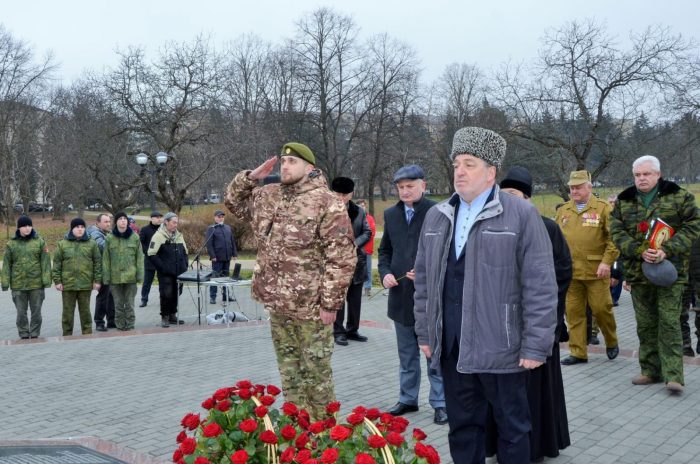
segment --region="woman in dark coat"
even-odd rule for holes
[[[558,289],[557,324],[552,352],[545,364],[531,371],[528,382],[528,398],[530,407],[532,427],[530,434],[530,461],[539,462],[545,457],[557,457],[560,450],[570,446],[570,441],[563,383],[561,372],[559,342],[568,340],[564,318],[566,293],[572,277],[572,265],[570,251],[559,226],[551,219],[542,217],[551,241]],[[530,173],[523,167],[513,167],[499,185],[503,191],[528,199],[532,192],[532,179]],[[493,456],[497,449],[497,430],[489,409],[489,418],[486,431],[486,456]]]

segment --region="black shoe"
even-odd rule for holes
[[[147,305],[147,301],[142,300],[140,304],[139,303],[139,307],[146,307]]]
[[[415,412],[419,410],[419,407],[416,405],[409,405],[401,402],[397,402],[392,408],[387,411],[390,414],[396,416],[400,416],[408,412]],[[437,416],[437,409],[436,414]]]
[[[185,324],[185,321],[183,320],[178,319],[175,315],[173,315],[168,318],[168,322],[173,325],[180,325]]]
[[[614,359],[618,356],[619,352],[619,348],[620,347],[616,346],[611,348],[606,348],[606,352],[608,359],[612,360]]]
[[[107,329],[116,329],[117,327],[115,323],[116,322],[108,322],[107,325]]]
[[[100,324],[96,325],[96,331],[105,332],[107,331],[107,326],[106,328],[104,324]]]
[[[617,302],[613,302],[613,307],[618,307],[619,305],[619,303]]]
[[[600,343],[600,341],[597,336],[592,336],[592,337],[588,339],[588,344],[591,345],[599,345]]]
[[[160,326],[165,329],[167,329],[169,326],[170,328],[170,322],[167,317],[161,317],[160,320]]]
[[[210,303],[211,305],[215,305],[217,303],[216,298],[210,298],[209,304]]]
[[[25,340],[31,338],[28,336],[22,336],[19,338]]]
[[[683,354],[684,356],[693,357],[695,356],[695,352],[693,351],[692,346],[687,345],[689,346],[683,346]]]
[[[586,363],[589,361],[586,359],[580,358],[573,356],[569,356],[560,361],[562,365],[573,365],[582,363]]]
[[[436,424],[443,425],[448,423],[448,416],[445,408],[443,407],[437,407],[439,408],[435,408],[434,417],[434,423]]]
[[[337,335],[339,336],[335,336],[335,343],[342,346],[346,346],[348,345],[348,341],[346,336],[344,335]]]
[[[366,342],[368,339],[368,337],[362,335],[357,332],[353,333],[348,333],[346,337],[349,341],[350,340],[361,342]]]

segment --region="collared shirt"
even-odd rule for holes
[[[465,201],[460,197],[460,203],[455,224],[455,245],[456,257],[459,257],[463,248],[467,242],[469,232],[475,222],[478,215],[483,209],[494,187],[487,189],[476,197],[470,204]]]

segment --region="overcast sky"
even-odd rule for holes
[[[356,0],[334,1],[308,0],[125,0],[115,1],[93,0],[11,0],[2,2],[0,21],[14,37],[28,42],[40,56],[50,49],[60,65],[58,76],[68,84],[87,68],[98,72],[116,63],[115,49],[135,45],[144,45],[151,54],[168,41],[188,41],[201,33],[210,34],[218,46],[244,33],[254,33],[274,44],[294,35],[296,20],[320,6],[328,6],[355,19],[363,37],[385,32],[413,46],[422,64],[425,80],[432,80],[439,76],[445,66],[453,62],[473,63],[486,70],[508,60],[528,60],[536,56],[545,29],[559,27],[569,20],[592,18],[606,22],[610,32],[624,40],[631,31],[640,31],[651,24],[662,24],[687,37],[698,37],[699,2],[692,0],[588,0],[581,2],[565,0],[421,0]]]

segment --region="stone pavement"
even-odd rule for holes
[[[0,441],[94,436],[169,462],[182,415],[190,411],[200,411],[199,403],[218,388],[246,377],[256,382],[280,384],[266,321],[228,326],[197,326],[194,299],[186,289],[181,303],[187,324],[177,329],[159,329],[156,289],[152,293],[150,306],[136,309],[137,331],[123,333],[111,331],[90,336],[60,337],[60,298],[57,291],[49,288],[44,306],[44,321],[41,340],[18,341],[9,291],[0,293],[0,412]],[[608,361],[602,348],[596,347],[587,365],[563,367],[572,443],[558,458],[544,460],[553,463],[675,463],[700,462],[700,443],[696,438],[700,432],[700,368],[695,360],[686,359],[686,392],[681,396],[670,396],[661,385],[633,387],[629,379],[639,371],[634,352],[638,347],[629,295],[625,294],[616,313],[622,354],[617,360]],[[363,332],[370,337],[367,343],[352,342],[346,347],[336,347],[333,363],[337,397],[343,404],[342,414],[359,404],[387,409],[395,403],[398,395],[398,364],[393,330],[385,315],[386,299],[376,288],[377,296],[363,302]],[[412,425],[423,428],[445,463],[451,462],[447,444],[447,427],[432,424],[432,411],[427,403],[428,384],[424,377],[419,412],[407,415]],[[247,289],[239,289],[236,309],[264,319],[262,308],[250,302]]]

